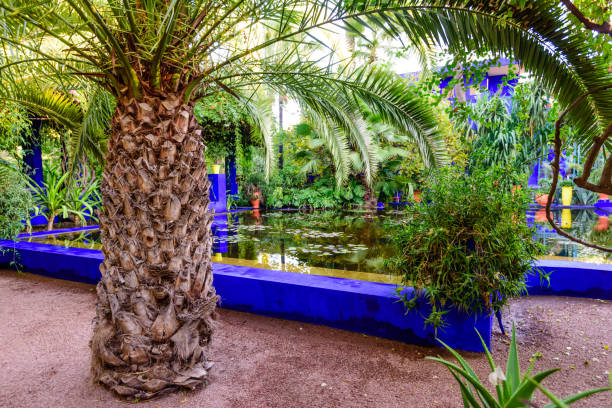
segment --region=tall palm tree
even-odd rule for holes
[[[102,280],[97,287],[97,312],[92,343],[92,377],[126,398],[147,398],[183,387],[192,389],[205,381],[209,367],[205,350],[213,332],[212,317],[217,299],[212,283],[210,226],[213,218],[210,212],[202,131],[193,115],[194,99],[225,91],[252,107],[250,91],[266,85],[281,94],[291,95],[340,128],[356,142],[363,157],[370,155],[357,111],[361,102],[383,112],[386,121],[405,131],[436,136],[435,122],[426,105],[405,92],[406,84],[390,72],[364,69],[352,72],[340,69],[335,62],[311,61],[299,45],[317,38],[315,31],[370,9],[371,5],[349,6],[329,1],[279,2],[256,0],[212,1],[72,0],[34,3],[17,0],[3,0],[0,4],[3,26],[2,42],[19,50],[22,57],[9,60],[2,68],[26,66],[34,72],[41,62],[54,64],[65,74],[88,80],[116,97],[102,186],[104,210],[100,217],[103,246]],[[257,30],[273,23],[277,34],[265,40]],[[267,55],[266,49],[280,42],[293,45]],[[58,72],[41,68],[37,74],[53,79]],[[293,41],[307,34],[309,40]],[[369,179],[374,169],[366,168]]]
[[[0,14],[4,32],[0,40],[20,49],[23,58],[10,64],[31,66],[39,61],[53,61],[66,74],[89,80],[113,94],[117,101],[112,121],[102,185],[104,211],[100,218],[105,261],[101,264],[102,280],[97,287],[98,306],[92,343],[92,369],[94,378],[126,398],[147,398],[183,387],[192,388],[204,383],[209,367],[204,350],[212,335],[212,316],[217,298],[212,283],[210,258],[212,214],[207,211],[209,200],[201,131],[192,113],[193,99],[223,91],[241,98],[245,89],[266,85],[279,94],[298,97],[311,108],[345,130],[346,134],[356,138],[362,127],[354,113],[362,102],[404,133],[436,133],[436,124],[427,106],[405,91],[405,81],[377,68],[341,69],[330,59],[313,61],[299,46],[301,41],[317,41],[320,31],[341,29],[346,19],[357,19],[396,38],[401,32],[414,41],[445,46],[454,54],[467,48],[506,54],[521,61],[568,105],[586,91],[610,82],[610,75],[589,57],[589,52],[566,30],[567,18],[554,1],[526,1],[528,9],[506,1],[436,0],[335,1],[331,0],[67,0],[52,2],[0,0]],[[612,119],[609,89],[583,99],[569,115],[583,131],[584,143],[589,144]],[[296,45],[281,52],[265,55],[265,49],[281,41]],[[278,27],[276,36],[263,40],[259,27]]]

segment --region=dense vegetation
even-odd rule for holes
[[[529,193],[524,189],[513,187],[515,180],[508,176],[508,169],[499,167],[486,168],[472,167],[466,172],[453,167],[431,173],[429,187],[423,192],[422,201],[406,208],[411,218],[408,222],[393,227],[389,232],[397,248],[397,255],[389,263],[390,269],[401,276],[404,285],[415,287],[415,292],[410,296],[400,291],[401,300],[409,309],[417,307],[419,301],[423,298],[431,305],[432,311],[426,322],[436,327],[444,326],[444,316],[448,311],[447,306],[452,305],[460,310],[487,313],[500,310],[511,297],[517,296],[526,291],[524,280],[525,274],[532,273],[533,262],[541,250],[540,244],[532,240],[534,230],[526,225],[525,213],[530,201]]]

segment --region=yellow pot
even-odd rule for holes
[[[562,209],[561,229],[562,228],[571,228],[572,226],[572,219],[571,210],[569,209]]]
[[[565,206],[570,206],[572,202],[573,188],[574,187],[569,186],[565,186],[563,187],[562,188],[562,205]]]
[[[219,174],[220,172],[220,165],[214,164],[210,167],[212,167],[211,172],[211,174]]]
[[[221,253],[215,253],[214,252],[212,261],[215,262],[221,262],[223,259],[223,257]]]

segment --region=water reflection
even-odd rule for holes
[[[562,209],[561,220],[561,228],[568,229],[572,228],[572,217],[571,210],[569,209]]]
[[[546,255],[542,258],[549,259],[564,259],[571,258],[575,260],[597,263],[608,263],[612,262],[609,254],[581,245],[561,236],[552,228],[548,222],[545,209],[530,210],[527,214],[528,223],[535,225],[536,231],[535,238],[546,246]],[[610,224],[607,210],[593,208],[591,209],[555,209],[551,211],[555,223],[570,234],[587,241],[595,241],[599,238],[612,234],[609,228]],[[600,230],[599,237],[594,235]]]
[[[385,224],[399,222],[405,218],[403,211],[368,212],[362,211],[342,212],[326,211],[310,213],[295,211],[274,211],[257,210],[237,213],[216,215],[212,227],[213,237],[212,260],[216,262],[334,276],[350,277],[385,282],[389,281],[385,274],[384,261],[393,256],[393,248],[386,233]],[[612,261],[608,259],[609,255],[573,242],[559,235],[548,223],[545,209],[535,208],[527,212],[527,223],[535,228],[535,238],[546,246],[546,259],[572,259],[599,263]],[[607,211],[599,209],[564,209],[551,211],[556,223],[573,235],[607,246],[612,246],[612,231]],[[57,245],[97,249],[101,248],[98,231],[90,231],[79,234],[62,234],[27,238],[27,240]]]

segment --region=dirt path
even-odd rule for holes
[[[424,359],[428,355],[446,354],[439,349],[419,347],[328,328],[220,309],[220,316],[210,356],[216,362],[208,388],[190,393],[181,393],[137,405],[141,407],[407,407],[461,407],[459,393],[452,377],[441,365]],[[124,407],[128,404],[119,402],[107,391],[91,384],[89,373],[89,342],[95,297],[91,286],[77,284],[0,270],[0,407],[63,407],[67,408]],[[536,370],[559,367],[563,370],[544,383],[561,397],[585,389],[607,386],[606,370],[612,369],[612,352],[603,346],[612,347],[612,302],[554,297],[534,297],[515,300],[505,317],[506,325],[511,326],[510,320],[517,322],[521,356],[524,367],[533,354],[542,353],[536,362]],[[497,332],[494,337],[493,355],[498,363],[505,362],[509,341]],[[463,353],[483,379],[489,374],[486,359],[480,354]],[[576,407],[612,407],[612,396],[602,395]]]

